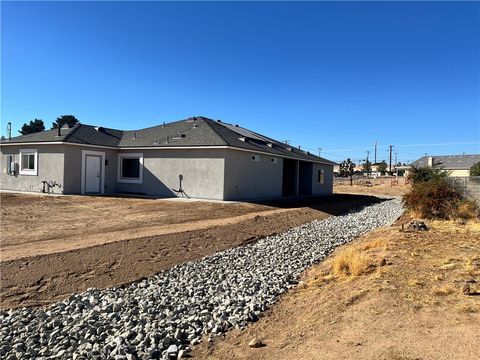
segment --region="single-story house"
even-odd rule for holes
[[[333,162],[241,127],[199,116],[139,130],[125,131],[81,124],[5,139],[0,142],[2,169],[0,188],[5,190],[28,191],[43,191],[45,187],[53,192],[67,194],[85,194],[128,193],[162,197],[186,196],[196,198],[227,200],[271,198],[332,194]]]
[[[450,177],[466,177],[470,176],[470,168],[474,165],[480,162],[480,154],[474,154],[470,155],[456,155],[434,156],[425,156],[418,159],[409,165],[411,166],[418,167],[429,167],[441,169],[448,171]]]

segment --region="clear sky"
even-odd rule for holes
[[[363,159],[377,140],[379,144],[378,159],[387,158],[387,145],[394,145],[400,161],[412,160],[424,154],[480,153],[480,2],[474,2],[254,2],[238,3],[214,2],[178,3],[146,2],[1,2],[1,133],[5,134],[6,122],[11,121],[16,134],[22,124],[36,118],[43,119],[49,128],[58,115],[73,113],[82,123],[124,129],[136,129],[197,115],[201,115],[240,125],[280,140],[290,140],[293,145],[314,151],[321,147],[323,156],[338,162],[347,157]]]

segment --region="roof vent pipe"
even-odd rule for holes
[[[61,128],[57,123],[57,136],[61,136]]]

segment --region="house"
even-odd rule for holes
[[[480,162],[480,154],[475,154],[471,155],[457,155],[435,156],[426,156],[422,157],[410,164],[410,166],[419,167],[429,167],[441,169],[448,171],[450,177],[466,177],[470,176],[470,168],[475,164]]]
[[[333,162],[277,141],[244,128],[203,117],[192,118],[134,131],[125,131],[81,124],[2,140],[0,144],[2,168],[0,189],[21,191],[42,191],[46,188],[57,193],[71,194],[132,193],[163,197],[188,196],[194,198],[229,200],[271,198],[290,196],[324,195],[332,193]]]
[[[355,164],[354,170],[353,170],[355,174],[362,174],[365,176],[377,177],[382,175],[382,174],[378,169],[380,163],[371,163],[370,168],[370,172],[368,175],[365,171],[364,167],[364,163],[359,163],[361,164]],[[333,171],[336,176],[340,175],[340,165],[334,165]]]

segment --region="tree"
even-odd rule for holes
[[[71,115],[63,115],[58,117],[57,117],[56,121],[52,123],[52,129],[55,129],[59,127],[61,128],[62,126],[66,124],[70,127],[72,127],[76,124],[80,122],[79,121],[75,116]]]
[[[372,166],[371,168],[372,163],[368,160],[366,160],[363,165],[362,170],[363,168],[363,172],[367,173],[365,174],[370,174],[372,170]]]
[[[377,171],[381,173],[382,174],[386,173],[387,168],[387,164],[384,159],[383,161],[377,164]]]
[[[480,176],[480,162],[475,164],[470,168],[470,176]]]
[[[34,119],[28,123],[24,123],[22,127],[19,131],[20,134],[25,135],[33,133],[40,132],[45,130],[45,128],[43,120],[39,119]]]
[[[349,158],[341,163],[340,164],[340,176],[346,176],[350,177],[350,183],[352,187],[353,185],[353,177],[355,165]]]

